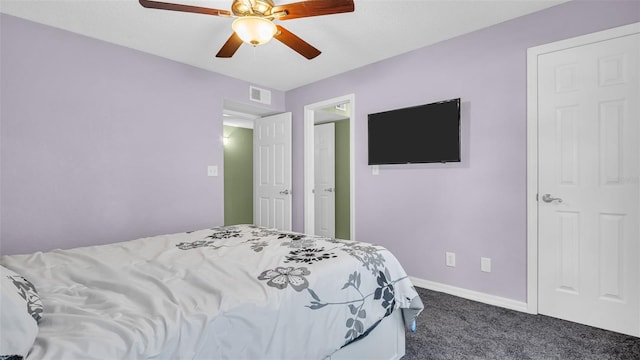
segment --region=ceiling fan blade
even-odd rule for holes
[[[309,60],[314,58],[318,56],[321,52],[317,49],[308,43],[289,31],[284,28],[280,25],[276,25],[278,30],[274,36],[278,40]]]
[[[229,39],[225,43],[216,55],[216,57],[225,58],[229,58],[233,56],[243,42],[237,34],[233,32]]]
[[[139,0],[139,2],[143,7],[148,8],[177,11],[194,13],[198,13],[216,16],[231,16],[231,13],[229,11],[210,8],[179,4],[148,0]]]
[[[354,0],[309,0],[299,2],[281,5],[273,7],[272,12],[275,14],[285,12],[285,14],[277,17],[280,20],[286,20],[298,18],[317,16],[350,12],[354,11]]]

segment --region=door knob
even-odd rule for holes
[[[281,194],[285,195],[289,195],[291,192],[287,189],[284,190],[279,192]]]
[[[545,202],[550,203],[556,201],[559,203],[561,203],[564,201],[560,198],[555,198],[553,197],[549,194],[545,194],[542,196],[542,200]]]

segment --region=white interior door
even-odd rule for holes
[[[333,238],[335,237],[335,129],[335,123],[327,123],[320,125],[316,125],[314,131],[314,175],[315,183],[314,187],[315,209],[315,234]]]
[[[638,81],[640,62],[639,52],[640,34],[635,34],[545,54],[538,57],[538,214],[538,313],[636,336],[640,336],[640,274],[639,259],[640,187],[639,178],[640,156],[640,122]]]
[[[291,195],[291,113],[284,113],[254,120],[254,132],[254,224],[284,230],[291,230]]]

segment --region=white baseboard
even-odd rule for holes
[[[414,286],[420,287],[439,292],[445,293],[467,299],[505,308],[522,312],[528,312],[527,303],[497,296],[457,287],[409,276]]]

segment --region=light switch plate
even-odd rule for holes
[[[218,167],[215,165],[209,165],[207,169],[207,175],[210,177],[214,177],[218,176]]]

